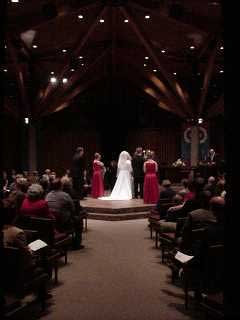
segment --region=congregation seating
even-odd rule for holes
[[[157,232],[156,231],[156,226],[160,220],[162,218],[166,216],[167,212],[167,210],[175,203],[171,200],[167,199],[164,198],[159,200],[159,210],[155,209],[152,209],[149,215],[148,221],[149,221],[150,234],[151,240],[153,237],[153,231]]]
[[[3,248],[4,259],[2,262],[2,266],[4,274],[3,282],[1,285],[6,295],[4,307],[4,312],[6,319],[10,319],[10,316],[20,310],[23,306],[21,301],[27,294],[31,293],[35,293],[37,299],[41,304],[42,311],[44,310],[47,296],[47,284],[49,277],[47,273],[41,268],[33,266],[26,267],[26,263],[24,251],[20,249],[11,247]]]
[[[66,265],[68,261],[67,256],[69,248],[72,242],[71,238],[68,234],[64,233],[55,233],[55,227],[54,220],[50,219],[42,218],[30,217],[20,216],[17,221],[17,225],[25,231],[31,228],[34,230],[30,232],[37,232],[37,238],[40,239],[48,244],[48,247],[40,252],[39,262],[48,272],[51,277],[52,273],[52,270],[54,270],[54,277],[55,283],[58,283],[58,262],[60,258],[64,257]]]
[[[170,269],[172,276],[172,286],[180,282],[184,293],[184,304],[186,309],[188,309],[190,300],[190,292],[194,293],[194,300],[198,307],[204,311],[208,320],[208,315],[217,319],[223,319],[223,296],[222,292],[223,272],[223,256],[224,246],[221,241],[216,243],[210,243],[206,242],[206,230],[208,226],[204,221],[196,225],[196,228],[193,228],[188,235],[187,243],[182,241],[183,232],[187,217],[177,219],[176,227],[176,231],[172,232],[163,232],[160,226],[161,220],[161,213],[151,211],[149,217],[150,238],[153,239],[152,235],[153,229],[155,232],[155,248],[161,250],[161,261]],[[182,262],[176,259],[176,253],[180,252],[194,257],[187,262]]]

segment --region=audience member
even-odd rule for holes
[[[62,190],[62,184],[60,179],[56,178],[52,183],[52,191],[49,192],[46,197],[46,200],[51,211],[55,215],[57,227],[58,230],[64,232],[68,232],[74,229],[74,236],[73,243],[74,249],[80,249],[85,247],[81,245],[82,237],[82,232],[83,226],[82,219],[79,213],[81,211],[76,208],[73,200],[70,195]],[[76,201],[79,203],[79,200]]]
[[[163,180],[162,185],[161,185],[163,189],[160,192],[159,200],[160,199],[168,199],[170,200],[175,196],[176,192],[172,189],[170,180],[166,179],[167,180]]]
[[[54,215],[50,212],[47,201],[43,199],[43,196],[44,192],[42,187],[38,184],[32,184],[28,189],[26,198],[24,200],[20,209],[20,214],[29,216],[33,216],[46,218],[55,219]]]

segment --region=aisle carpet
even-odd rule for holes
[[[121,221],[114,222],[90,220],[88,233],[84,233],[84,241],[85,249],[78,251],[72,251],[69,255],[69,264],[60,268],[59,275],[60,284],[53,289],[53,302],[48,309],[48,314],[40,318],[44,320],[75,320],[79,319],[86,320],[175,320],[200,319],[196,315],[192,316],[191,311],[185,312],[182,288],[171,285],[170,270],[160,263],[160,251],[154,248],[154,241],[149,239],[149,232],[146,218],[141,220]]]

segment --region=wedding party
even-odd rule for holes
[[[233,188],[232,179],[237,177],[229,159],[229,150],[237,149],[233,139],[228,147],[224,134],[232,131],[232,125],[225,122],[225,46],[222,1],[170,0],[0,0],[1,35],[0,48],[2,58],[0,66],[0,259],[0,320],[191,320],[240,319],[239,307],[235,308],[223,284],[224,274],[228,274],[228,285],[239,290],[235,279],[238,267],[233,255],[228,261],[234,261],[235,266],[230,273],[226,272],[224,258],[226,251],[225,244],[226,224],[236,214],[232,206]],[[232,240],[228,243],[236,243],[236,232],[231,229]],[[229,82],[232,86],[235,81],[232,77]]]

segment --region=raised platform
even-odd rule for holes
[[[88,214],[88,218],[92,219],[105,220],[115,221],[120,220],[124,220],[146,218],[148,215],[150,210],[155,207],[155,205],[149,204],[144,204],[142,199],[123,200],[119,201],[115,200],[116,201],[108,200],[101,200],[90,198],[86,198],[86,200],[81,200],[81,206],[87,210]]]

